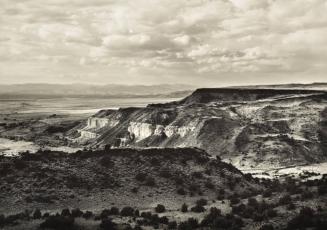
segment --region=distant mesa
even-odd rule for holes
[[[206,88],[198,89],[182,100],[163,104],[152,104],[144,108],[130,108],[115,110],[103,110],[88,119],[84,127],[72,130],[71,134],[79,132],[78,138],[74,139],[77,143],[90,147],[102,147],[108,144],[114,147],[137,147],[141,148],[156,147],[197,147],[205,150],[212,155],[217,155],[240,168],[267,167],[275,167],[291,165],[295,163],[316,163],[326,160],[325,150],[327,137],[324,133],[324,122],[322,122],[326,110],[327,98],[327,91],[306,89],[278,89],[258,88]]]

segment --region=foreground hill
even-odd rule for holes
[[[327,178],[325,174],[322,179],[305,182],[288,178],[281,180],[254,179],[249,175],[244,175],[234,167],[217,159],[211,158],[202,150],[189,148],[179,149],[108,149],[104,151],[82,151],[69,155],[58,152],[39,152],[35,154],[25,153],[18,157],[0,157],[0,228],[8,230],[37,230],[41,229],[64,230],[120,230],[143,229],[214,230],[218,229],[233,230],[237,229],[250,230],[285,229],[327,229],[326,211]],[[311,175],[301,175],[305,178]]]
[[[86,125],[76,127],[69,132],[70,138],[77,143],[96,147],[108,145],[120,146],[157,147],[179,147],[190,146],[202,148],[212,155],[217,155],[241,168],[259,168],[287,166],[291,165],[321,162],[327,159],[326,147],[327,137],[325,132],[327,115],[327,91],[296,89],[262,89],[240,88],[218,88],[216,89],[199,89],[181,101],[164,104],[152,104],[144,108],[130,108],[115,110],[103,110],[88,119]]]
[[[39,208],[49,210],[55,210],[67,207],[79,207],[84,209],[99,210],[114,204],[120,207],[126,205],[146,209],[158,203],[164,204],[172,208],[180,207],[185,202],[204,196],[208,199],[216,198],[219,190],[223,197],[232,195],[236,192],[240,193],[249,193],[257,191],[260,187],[234,167],[217,159],[210,158],[208,154],[201,150],[190,148],[182,149],[146,149],[142,150],[130,149],[113,149],[89,152],[81,151],[74,154],[69,154],[58,152],[39,152],[35,154],[24,153],[19,157],[0,157],[0,212],[13,212],[27,208]]]

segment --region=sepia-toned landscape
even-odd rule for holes
[[[0,229],[7,230],[286,230],[327,230],[327,1],[325,0],[56,0],[0,0]]]

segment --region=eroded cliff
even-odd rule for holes
[[[104,146],[108,144],[118,147],[134,146],[141,147],[182,147],[189,146],[202,148],[213,155],[217,155],[241,168],[261,167],[287,165],[298,163],[310,163],[322,161],[327,158],[325,143],[323,113],[326,109],[327,101],[326,92],[322,91],[299,90],[229,89],[200,89],[181,101],[164,104],[154,104],[144,108],[130,108],[115,110],[104,110],[89,118],[86,126],[79,131],[81,135],[77,140],[81,143],[86,143],[90,146]]]

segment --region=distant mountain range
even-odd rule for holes
[[[297,83],[285,84],[267,85],[261,85],[245,86],[241,86],[238,88],[261,88],[280,89],[302,89],[321,90],[327,90],[327,83],[321,82],[315,82],[317,83],[303,84]]]
[[[102,85],[71,84],[70,84],[16,84],[12,85],[0,85],[0,95],[42,95],[65,96],[69,95],[82,96],[149,96],[161,96],[178,97],[182,97],[188,94],[194,90],[195,86],[179,84],[169,85],[171,84],[153,85],[148,86],[146,85],[115,85],[117,84]]]
[[[1,97],[21,97],[22,95],[27,97],[34,96],[63,97],[67,96],[90,97],[133,97],[137,96],[142,97],[158,97],[181,98],[185,97],[193,92],[197,87],[192,85],[182,84],[170,84],[148,85],[123,85],[115,84],[99,85],[77,84],[49,84],[39,83],[37,84],[24,84],[0,85],[0,93]],[[264,88],[273,89],[299,89],[322,90],[327,90],[327,83],[299,84],[295,83],[293,84],[269,85],[236,86],[232,87],[225,87],[228,88],[237,88],[260,89]]]

